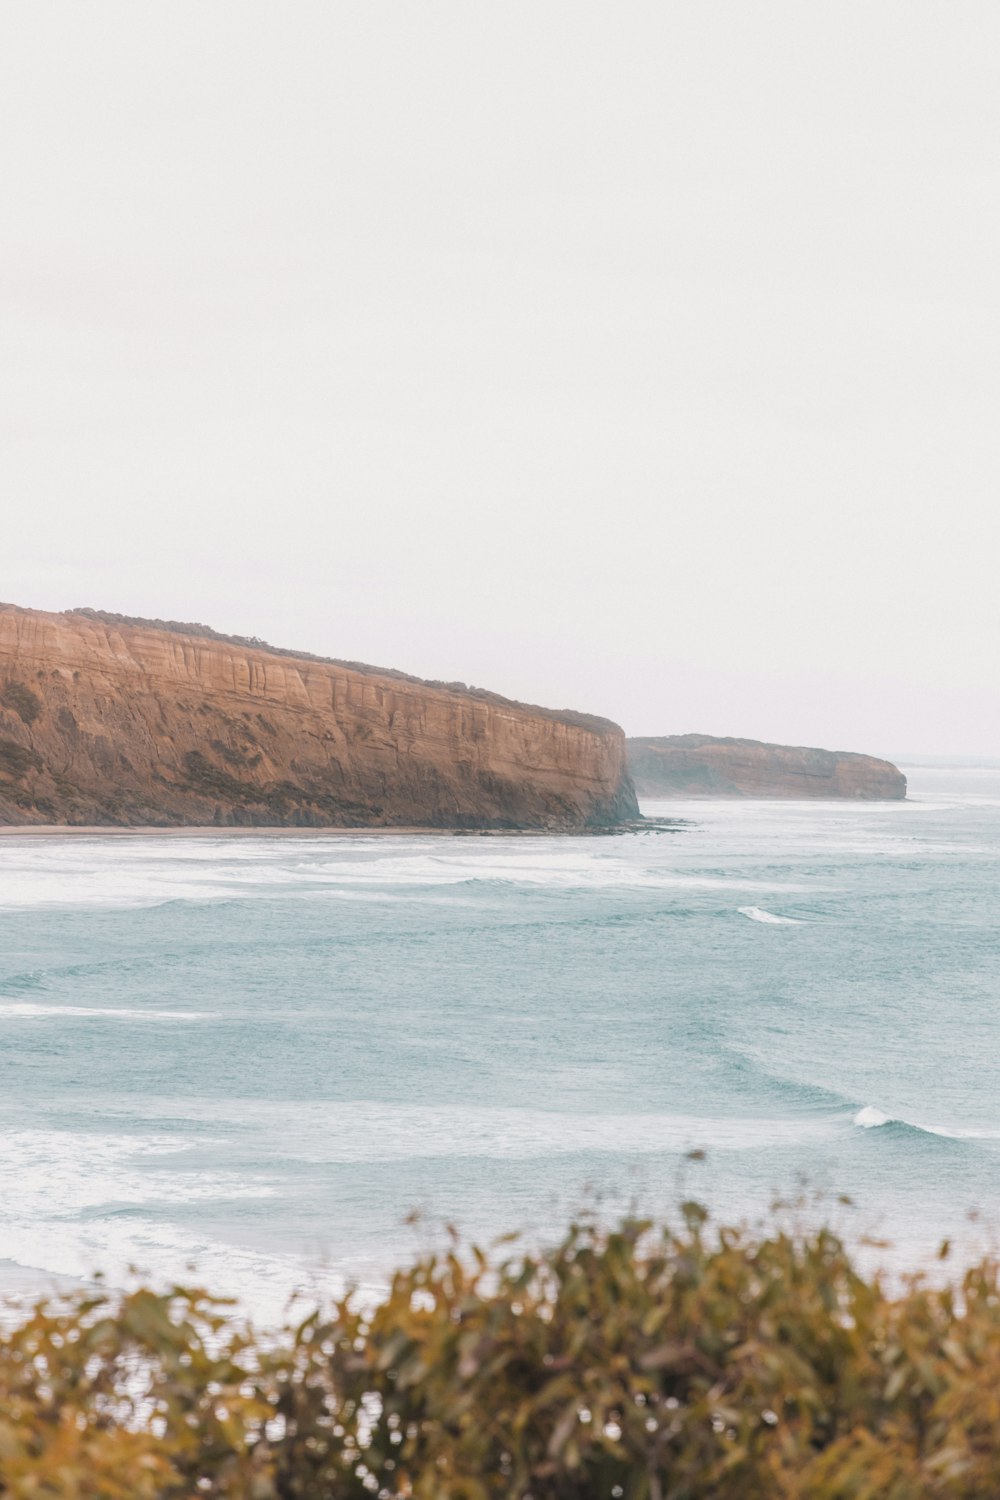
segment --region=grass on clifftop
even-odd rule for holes
[[[679,1230],[628,1221],[610,1233],[578,1225],[548,1254],[513,1253],[491,1267],[477,1251],[429,1257],[398,1274],[380,1303],[366,1312],[350,1297],[269,1339],[256,1338],[200,1290],[139,1291],[122,1300],[82,1294],[67,1307],[40,1306],[0,1340],[0,1495],[26,1500],[177,1500],[221,1496],[249,1500],[527,1500],[753,1500],[759,1497],[806,1497],[810,1500],[906,1500],[1000,1496],[1000,1294],[996,1265],[987,1261],[968,1271],[957,1291],[913,1282],[897,1296],[857,1271],[840,1240],[828,1231],[751,1238],[707,1225],[702,1210],[688,1204]]]

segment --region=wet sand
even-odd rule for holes
[[[499,830],[457,829],[421,826],[395,827],[338,827],[262,826],[171,826],[41,825],[0,825],[0,838],[86,836],[194,838],[245,837],[284,837],[293,836],[306,838],[434,835],[442,837],[496,836],[501,833],[507,836],[521,832],[540,834],[545,830]]]

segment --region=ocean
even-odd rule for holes
[[[826,1217],[851,1239],[886,1237],[899,1264],[921,1265],[947,1236],[967,1253],[989,1241],[1000,1219],[1000,771],[911,769],[909,801],[897,804],[726,802],[645,803],[645,813],[685,820],[675,831],[580,837],[6,835],[0,841],[0,1255],[10,1287],[102,1275],[121,1286],[136,1272],[161,1282],[194,1278],[266,1321],[279,1317],[294,1289],[314,1298],[351,1280],[376,1287],[396,1263],[441,1240],[449,1224],[481,1244],[510,1229],[553,1238],[573,1213],[672,1212],[683,1197],[700,1198],[723,1220],[755,1220],[780,1198],[787,1214]]]

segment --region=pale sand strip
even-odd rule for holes
[[[274,837],[326,838],[333,837],[369,837],[429,835],[443,837],[544,836],[547,830],[454,829],[424,826],[390,827],[338,827],[260,826],[170,826],[36,825],[0,825],[0,838],[43,838],[68,836],[155,837],[179,838]]]

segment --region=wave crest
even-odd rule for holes
[[[865,1105],[853,1117],[853,1124],[864,1129],[879,1128],[885,1126],[895,1126],[903,1131],[955,1141],[991,1141],[1000,1140],[1000,1129],[983,1127],[954,1127],[916,1122],[888,1114],[872,1105]]]
[[[179,1021],[199,1021],[211,1019],[211,1013],[194,1011],[146,1010],[128,1007],[96,1007],[25,1002],[0,1003],[0,1019],[9,1017],[29,1019],[50,1018],[108,1018],[120,1020]]]
[[[876,1128],[894,1122],[892,1117],[872,1105],[865,1105],[853,1116],[853,1124],[864,1129]]]
[[[800,919],[796,919],[777,915],[755,906],[738,907],[738,912],[751,920],[770,925],[801,925]]]

